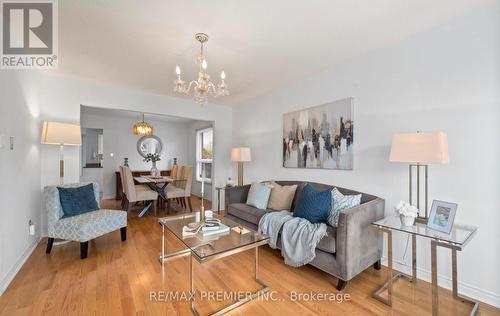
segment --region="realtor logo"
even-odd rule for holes
[[[3,0],[1,4],[2,11],[1,15],[2,21],[1,59],[0,68],[5,69],[53,69],[57,68],[57,51],[58,47],[57,38],[57,4],[55,0],[39,1],[23,1]]]

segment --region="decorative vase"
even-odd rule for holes
[[[415,221],[415,217],[411,216],[405,216],[401,214],[400,213],[400,217],[401,223],[405,226],[413,226]]]
[[[157,169],[156,165],[156,161],[153,161],[152,164],[151,172],[151,176],[155,177],[159,177],[160,175],[160,171]]]

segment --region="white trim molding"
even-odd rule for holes
[[[497,307],[500,307],[500,295],[497,294],[460,281],[458,279],[458,292],[464,296],[472,298],[484,303]],[[412,266],[401,260],[393,259],[393,269],[407,274],[411,275],[411,267]],[[438,286],[451,290],[452,286],[452,281],[450,277],[438,273]],[[419,268],[417,264],[417,278],[430,283],[431,281],[431,272],[425,269]],[[383,265],[387,267],[387,257],[383,256],[381,260]]]
[[[8,287],[24,264],[31,255],[40,242],[42,238],[41,237],[37,237],[32,245],[26,249],[22,255],[18,259],[15,264],[11,267],[4,277],[0,281],[0,297],[6,291]]]

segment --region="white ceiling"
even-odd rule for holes
[[[199,44],[193,39],[196,32],[206,32],[210,37],[207,48],[208,73],[217,79],[221,70],[225,70],[231,96],[214,100],[216,103],[234,105],[323,70],[356,55],[405,38],[410,35],[439,25],[495,0],[315,0],[303,1],[281,0],[266,1],[256,0],[183,1],[155,0],[142,1],[132,0],[103,0],[97,1],[65,0],[59,2],[59,72],[98,81],[128,86],[138,89],[173,96],[174,67],[179,64],[183,70],[185,80],[193,80],[196,74],[195,59],[199,51]]]
[[[131,119],[137,121],[142,120],[142,112],[130,111],[105,108],[101,108],[89,106],[85,106],[81,105],[81,114],[83,115],[87,114],[88,115],[104,116],[113,117],[119,117]],[[190,119],[164,115],[159,114],[145,113],[145,121],[157,121],[171,123],[189,123],[196,122],[198,121]]]

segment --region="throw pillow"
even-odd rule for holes
[[[268,202],[271,192],[271,185],[264,183],[253,182],[250,188],[246,204],[260,209],[267,209]]]
[[[271,183],[272,188],[271,193],[268,204],[268,209],[279,210],[290,210],[294,198],[297,185],[286,186],[282,186],[274,182]]]
[[[324,191],[320,192],[315,190],[311,185],[307,184],[302,191],[299,197],[296,205],[294,211],[294,216],[304,218],[308,220],[313,224],[318,223],[326,222],[328,217],[329,211],[331,207],[331,191],[329,190]]]
[[[344,195],[335,187],[331,192],[331,208],[329,213],[327,223],[334,227],[337,227],[339,215],[342,210],[350,208],[356,206],[360,205],[361,199],[362,194],[354,195]]]
[[[84,186],[79,187],[69,188],[57,187],[59,194],[60,202],[64,213],[63,218],[74,216],[89,212],[94,211],[99,209],[94,193],[93,184],[89,184]]]

